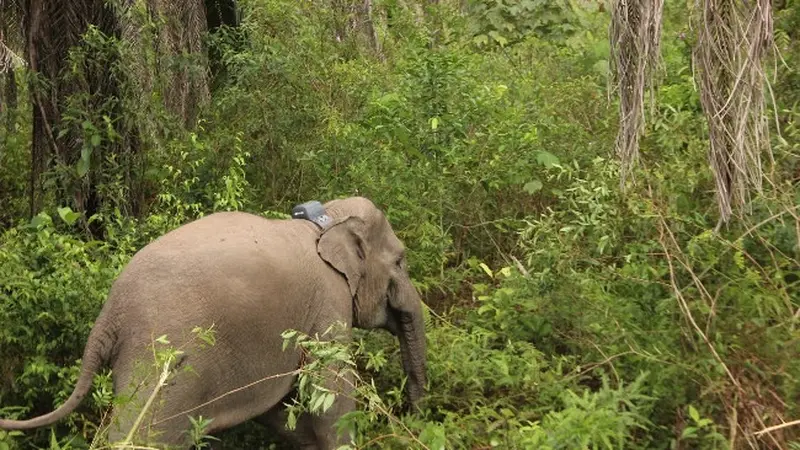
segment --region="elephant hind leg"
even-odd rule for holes
[[[124,442],[130,434],[134,444],[167,445],[171,448],[189,449],[187,432],[191,427],[186,417],[180,417],[159,423],[157,418],[174,414],[175,396],[173,391],[175,386],[170,383],[160,388],[152,400],[156,387],[158,373],[146,373],[145,369],[137,367],[133,373],[127,366],[121,366],[115,381],[115,402],[107,430],[107,439],[109,443]],[[138,430],[131,432],[138,422]]]

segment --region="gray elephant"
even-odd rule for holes
[[[273,423],[286,416],[281,402],[292,393],[295,376],[269,376],[291,372],[303,364],[301,352],[290,347],[283,351],[281,332],[291,328],[310,334],[321,333],[339,321],[349,327],[386,329],[399,338],[404,371],[408,377],[406,398],[413,406],[423,394],[426,381],[426,345],[421,301],[407,273],[403,246],[382,212],[368,199],[357,197],[327,202],[322,220],[271,220],[241,212],[216,213],[179,227],[144,247],[134,256],[113,285],[108,298],[88,338],[76,387],[67,401],[53,412],[27,420],[0,420],[0,429],[30,429],[53,424],[74,410],[90,390],[93,376],[104,366],[111,366],[115,394],[143,400],[149,397],[158,381],[152,375],[141,385],[134,377],[137,361],[153,361],[153,339],[164,334],[177,349],[193,339],[191,328],[212,326],[216,331],[214,345],[203,349],[187,348],[179,364],[191,366],[191,370],[180,371],[160,390],[158,404],[141,433],[150,436],[154,444],[185,446],[190,415],[213,419],[207,432],[213,434],[254,418]],[[338,395],[332,407],[322,415],[302,414],[294,436],[303,448],[333,449],[340,443],[333,425],[340,416],[354,408],[354,401],[346,395]],[[114,413],[117,425],[110,430],[110,439],[121,439],[136,423],[142,402],[130,402],[138,407],[118,407]],[[343,384],[332,377],[329,387]]]

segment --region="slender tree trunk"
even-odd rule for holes
[[[430,35],[429,48],[435,48],[438,44],[440,38],[443,25],[439,13],[435,11],[439,4],[439,0],[427,0],[427,3],[424,8],[424,16],[430,30]]]
[[[16,83],[15,72],[14,67],[7,70],[5,77],[5,81],[4,92],[2,101],[6,110],[6,127],[9,133],[13,130],[16,119],[16,114],[18,106],[18,91]]]
[[[360,11],[361,15],[360,20],[362,32],[366,37],[370,47],[374,53],[382,58],[382,54],[377,32],[374,25],[373,14],[373,0],[364,0]]]
[[[6,61],[0,60],[0,75],[4,75],[3,91],[0,94],[0,112],[6,111],[7,117],[7,130],[11,130],[14,122],[14,118],[17,106],[17,91],[14,64],[9,57],[10,66],[5,66]],[[9,37],[8,22],[0,19],[0,44],[8,46]]]
[[[334,22],[334,30],[336,42],[345,42],[348,34],[350,24],[352,20],[351,18],[352,8],[349,0],[332,0],[332,7]]]
[[[14,68],[10,68],[6,74],[6,78],[4,98],[6,106],[10,112],[14,112],[18,106],[18,91],[16,81],[16,74]]]
[[[374,4],[373,0],[332,0],[331,5],[333,13],[334,27],[334,33],[336,41],[352,47],[355,52],[361,52],[364,47],[368,48],[373,54],[383,59],[382,50],[375,25]]]
[[[28,0],[27,5],[27,10],[24,16],[26,20],[26,56],[30,65],[30,69],[34,76],[31,80],[29,88],[31,97],[32,109],[32,128],[31,157],[29,183],[29,215],[32,217],[37,214],[39,207],[37,192],[39,178],[43,170],[43,163],[46,150],[42,112],[44,108],[41,102],[41,97],[38,93],[39,89],[35,81],[35,77],[39,72],[39,50],[42,31],[42,24],[43,4],[42,0]]]

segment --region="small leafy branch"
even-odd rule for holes
[[[349,347],[346,343],[338,341],[336,333],[344,330],[345,324],[338,322],[324,331],[321,336],[317,335],[313,337],[296,330],[288,330],[282,333],[284,352],[294,340],[294,348],[301,350],[303,357],[297,383],[297,397],[293,405],[287,405],[288,419],[287,425],[291,429],[295,428],[298,416],[303,412],[315,414],[321,414],[330,409],[336,397],[337,393],[325,386],[332,375],[336,381],[345,379],[349,376],[356,377],[355,366]],[[321,340],[327,336],[331,336],[331,340]],[[328,370],[334,367],[338,369]]]
[[[435,433],[424,433],[418,437],[408,426],[391,412],[391,408],[381,399],[374,382],[367,382],[358,374],[354,354],[364,353],[361,344],[342,338],[345,325],[339,322],[332,325],[321,334],[315,334],[313,337],[299,331],[291,329],[282,333],[284,352],[292,343],[301,350],[303,357],[297,383],[297,395],[292,404],[287,404],[287,427],[292,430],[296,427],[298,416],[303,413],[321,414],[329,410],[338,395],[347,396],[363,409],[344,416],[337,425],[340,432],[355,427],[357,419],[362,418],[369,422],[374,422],[382,418],[401,430],[372,439],[371,443],[382,439],[393,438],[408,442],[413,442],[420,449],[440,448],[429,443],[442,441],[442,437]],[[382,365],[384,356],[368,354],[370,363]],[[355,441],[339,448],[340,450],[355,449]],[[331,385],[340,386],[343,390],[332,390]]]

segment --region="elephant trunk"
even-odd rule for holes
[[[399,340],[404,371],[408,377],[407,392],[407,399],[412,406],[416,405],[424,393],[426,381],[426,343],[425,328],[422,309],[422,301],[409,279],[400,290],[398,294],[400,304],[404,305],[403,309],[396,311],[398,326],[397,335]]]

